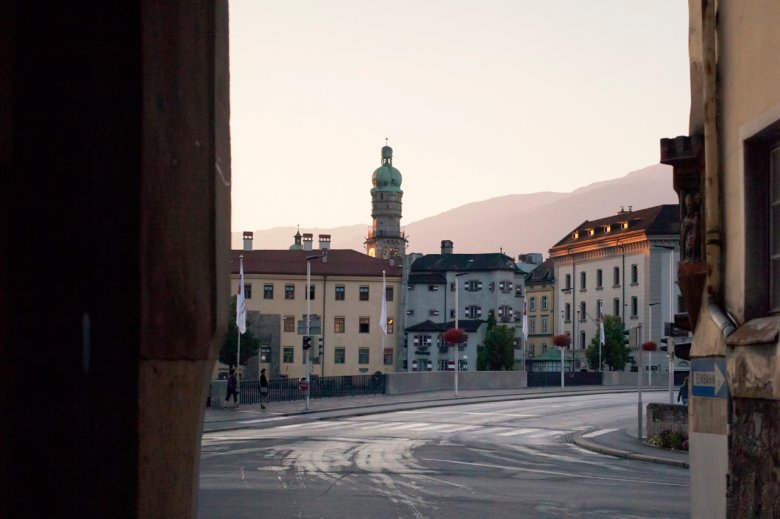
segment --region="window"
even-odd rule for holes
[[[565,302],[564,318],[564,322],[568,322],[567,323],[571,321],[571,304],[567,302],[566,304]]]
[[[638,300],[636,296],[635,296],[631,298],[631,317],[635,319],[638,315]]]
[[[343,285],[337,285],[335,288],[335,300],[338,301],[344,301],[345,299],[345,286]]]
[[[411,316],[414,315],[414,309],[408,309],[406,313],[407,316]]]
[[[394,300],[394,290],[392,286],[387,286],[385,289],[385,301],[390,302]]]
[[[430,309],[429,311],[429,315],[432,316],[438,316],[440,313],[440,311],[435,309]]]
[[[415,335],[413,338],[413,343],[415,347],[420,348],[426,348],[432,346],[432,337],[429,335]]]
[[[597,269],[596,274],[596,288],[599,289],[603,288],[603,273],[602,269]]]
[[[541,309],[544,311],[548,310],[548,297],[546,296],[541,296]]]
[[[384,350],[383,361],[384,365],[389,366],[393,365],[393,349],[391,348],[385,348]]]
[[[341,347],[338,347],[334,349],[334,363],[337,364],[344,364],[345,362],[345,348]]]
[[[507,305],[501,305],[498,309],[498,317],[500,321],[505,322],[510,322],[514,315],[514,311],[512,307]]]
[[[408,284],[407,287],[408,290],[414,290],[414,285],[410,284]]]
[[[580,349],[584,349],[585,348],[586,340],[586,335],[585,331],[581,331],[580,334],[580,342],[579,347]]]
[[[529,300],[528,310],[531,311],[535,311],[536,309],[536,298],[534,297],[530,297]]]
[[[499,290],[503,292],[511,292],[513,288],[513,285],[511,281],[503,281],[499,282]]]
[[[529,335],[537,333],[536,332],[536,318],[529,318],[528,321],[529,329],[528,331]]]
[[[295,299],[295,286],[293,285],[287,284],[289,285],[285,285],[285,299],[287,300],[291,300]]]
[[[369,299],[369,287],[367,286],[360,286],[359,289],[359,300],[362,301],[368,301]]]
[[[294,361],[294,348],[292,347],[284,347],[283,350],[283,363],[293,363]]]
[[[476,318],[481,317],[482,314],[481,307],[473,305],[471,306],[467,306],[465,309],[465,313],[467,318]]]
[[[334,333],[338,333],[340,334],[345,333],[345,317],[335,317],[334,320]]]
[[[451,318],[455,318],[456,317],[456,313],[455,309],[450,309],[449,313],[449,317]]]
[[[388,318],[386,323],[387,329],[387,334],[389,335],[394,333],[394,319],[392,318]]]
[[[284,330],[284,332],[295,332],[295,320],[294,316],[285,316],[283,320]]]
[[[370,322],[370,318],[368,317],[360,317],[359,320],[359,333],[369,333],[370,325],[369,327]]]
[[[244,295],[245,299],[251,299],[252,297],[252,285],[245,282],[244,287]]]
[[[621,283],[620,280],[620,267],[614,267],[613,270],[613,287],[619,287]]]
[[[316,286],[314,284],[310,284],[309,287],[309,300],[314,300],[315,298],[315,290]]]
[[[587,317],[586,308],[586,303],[582,300],[579,305],[579,321],[581,322],[585,322]]]
[[[482,290],[482,285],[483,285],[481,281],[471,280],[472,281],[467,281],[464,285],[464,289],[467,291],[478,291]]]
[[[439,286],[437,285],[429,285],[428,287],[429,291],[437,291],[439,290]]]
[[[450,282],[450,291],[454,292],[456,289],[456,283],[454,282]]]
[[[585,273],[584,271],[580,273],[580,291],[582,291],[586,290],[587,286],[587,280],[586,271]]]
[[[264,299],[268,300],[272,300],[274,297],[274,288],[273,284],[264,284],[263,293]]]
[[[572,288],[572,279],[571,274],[566,274],[565,277],[565,290],[568,290]]]
[[[638,284],[638,268],[637,264],[632,264],[631,267],[631,284],[634,285]]]
[[[618,316],[622,315],[621,314],[621,310],[620,299],[616,298],[614,299],[613,300],[613,315]]]
[[[545,334],[549,333],[548,326],[548,316],[541,316],[541,333]]]
[[[358,363],[361,364],[369,364],[369,348],[359,348],[359,354]]]

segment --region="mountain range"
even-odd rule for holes
[[[439,253],[441,240],[453,240],[455,253],[470,253],[503,252],[514,257],[524,253],[541,252],[546,258],[549,249],[583,221],[602,218],[631,207],[636,210],[663,204],[677,204],[678,198],[672,187],[672,167],[656,164],[612,180],[597,182],[570,192],[541,192],[529,194],[512,194],[467,204],[421,220],[402,225],[408,240],[407,252]],[[357,224],[332,228],[307,228],[300,231],[313,233],[316,247],[318,234],[331,234],[331,248],[364,250],[363,243],[371,224]],[[254,231],[253,249],[287,249],[293,242],[297,227],[291,226]],[[242,247],[242,232],[234,232],[231,237],[234,250]]]

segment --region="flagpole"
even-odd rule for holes
[[[243,305],[245,296],[244,292],[243,261],[243,255],[240,255],[240,275],[238,293],[236,304],[237,304],[237,350],[236,373],[236,402],[237,406],[240,405],[240,342],[242,322],[241,316],[244,315],[245,320],[245,308],[239,308],[239,305]]]

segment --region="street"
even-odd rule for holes
[[[542,517],[689,517],[688,471],[682,468],[611,457],[582,449],[570,441],[576,435],[620,434],[636,422],[636,397],[635,393],[554,397],[407,410],[359,417],[320,419],[317,414],[248,421],[244,429],[203,434],[201,463],[199,518],[291,517],[310,518],[372,517],[450,518],[484,516],[492,518]],[[645,402],[664,401],[664,393],[645,394]]]

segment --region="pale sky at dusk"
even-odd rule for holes
[[[686,134],[689,102],[687,36],[687,2],[680,0],[398,0],[393,2],[369,0],[230,0],[232,184],[232,231],[300,225],[304,229],[371,223],[371,174],[380,164],[380,150],[387,136],[394,151],[393,165],[403,173],[403,225],[472,202],[509,194],[572,190],[594,182],[616,178],[659,161],[659,138]]]

